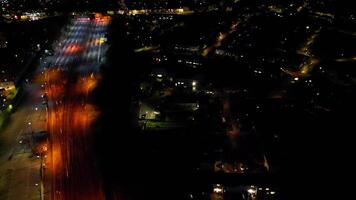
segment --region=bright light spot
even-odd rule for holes
[[[223,193],[223,186],[219,184],[215,184],[213,190],[214,193],[219,193],[217,194],[222,193]]]
[[[294,80],[297,81],[300,79],[297,77],[295,77]]]
[[[157,74],[157,77],[162,78],[164,76],[161,74]]]
[[[196,80],[195,82],[194,80],[192,83],[192,86],[196,86],[197,84]]]
[[[220,188],[214,188],[214,192],[217,193],[221,193],[222,191],[222,189]]]
[[[271,191],[270,194],[273,195],[276,193],[273,191]]]
[[[99,40],[99,44],[102,44],[106,42],[108,40],[104,37],[101,37]]]
[[[251,188],[246,191],[250,194],[255,194],[256,192],[256,190],[252,188]]]
[[[43,146],[42,147],[42,151],[46,152],[48,149],[49,148],[45,145]]]

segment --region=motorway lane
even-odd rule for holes
[[[47,129],[50,134],[50,147],[49,164],[52,175],[52,192],[51,199],[91,199],[96,200],[105,199],[102,189],[100,177],[95,169],[92,148],[92,141],[91,126],[98,113],[97,108],[91,104],[89,96],[92,89],[95,88],[100,76],[98,73],[102,58],[107,48],[105,42],[105,36],[109,18],[97,14],[95,18],[79,17],[75,18],[67,27],[60,41],[55,53],[51,58],[52,62],[48,65],[44,75],[48,100],[48,120]]]

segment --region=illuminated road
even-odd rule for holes
[[[39,157],[33,156],[33,148],[36,148],[33,142],[34,135],[46,130],[45,106],[41,105],[41,89],[39,85],[30,83],[30,84],[23,84],[23,95],[22,97],[24,102],[20,104],[12,115],[7,126],[0,131],[1,150],[0,151],[0,199],[41,199],[40,186],[40,166],[41,160]]]
[[[46,177],[45,186],[51,195],[47,199],[92,200],[96,200],[105,199],[100,177],[95,169],[92,148],[92,135],[91,126],[98,114],[98,110],[94,105],[90,103],[90,94],[97,84],[100,78],[99,69],[107,49],[105,33],[110,20],[108,17],[97,14],[91,17],[77,17],[71,21],[69,25],[62,31],[62,36],[56,44],[55,52],[53,56],[46,59],[48,63],[41,77],[45,85],[45,91],[47,98],[48,111],[47,114],[47,129],[50,135],[49,152],[46,160],[46,164],[48,172]]]
[[[309,76],[311,72],[314,68],[316,66],[320,63],[320,61],[312,52],[312,46],[317,38],[319,37],[321,29],[319,28],[309,37],[305,43],[301,48],[297,50],[297,53],[306,57],[304,61],[300,64],[297,70],[286,68],[281,68],[282,71],[287,74],[295,78],[301,78]]]
[[[212,52],[217,48],[221,46],[224,41],[225,41],[227,37],[236,31],[238,26],[240,22],[233,22],[229,30],[230,31],[224,32],[220,32],[218,36],[217,37],[216,41],[213,45],[206,48],[202,50],[202,56],[206,57],[208,55]]]

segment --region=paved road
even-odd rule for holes
[[[96,118],[98,111],[90,101],[90,93],[95,87],[100,79],[99,68],[101,64],[107,48],[105,36],[109,18],[101,15],[87,17],[75,17],[67,26],[64,30],[52,57],[48,59],[49,63],[43,76],[46,84],[46,95],[48,99],[48,122],[47,126],[50,137],[50,151],[48,164],[52,179],[51,186],[51,199],[90,200],[96,200],[105,199],[100,179],[95,169],[92,148],[92,134],[91,127],[92,123]]]
[[[15,113],[12,114],[8,125],[0,133],[0,139],[2,143],[0,155],[0,179],[2,183],[0,186],[0,199],[14,200],[23,199],[40,199],[39,183],[40,181],[40,159],[33,155],[31,148],[33,147],[25,140],[32,132],[36,133],[45,130],[46,125],[45,116],[45,107],[41,105],[41,95],[40,86],[35,84],[25,86],[24,90],[25,96],[24,102],[19,106]]]
[[[74,200],[78,199],[95,200],[105,199],[100,179],[95,170],[92,149],[92,142],[91,125],[98,115],[98,111],[90,101],[90,93],[95,87],[100,79],[99,69],[107,49],[105,33],[110,19],[105,16],[98,15],[89,17],[75,17],[62,32],[62,36],[55,45],[55,54],[43,59],[32,82],[25,87],[27,97],[24,102],[12,116],[9,124],[0,135],[0,139],[3,143],[0,154],[0,199],[39,199],[43,197],[40,171],[42,164],[46,165],[44,187],[45,199],[65,199]],[[46,129],[49,134],[49,153],[43,159],[32,156],[33,143],[31,139],[32,134]],[[47,99],[47,106],[42,105],[43,98],[41,93],[46,93]]]

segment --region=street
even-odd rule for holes
[[[46,126],[45,111],[45,107],[41,103],[41,91],[39,85],[35,84],[26,84],[24,87],[24,101],[11,116],[7,126],[1,131],[0,138],[2,142],[0,157],[1,166],[0,171],[0,179],[3,184],[0,186],[1,194],[0,199],[40,199],[41,195],[40,187],[40,167],[41,159],[33,155],[32,151],[35,146],[31,140],[34,134],[45,130]]]
[[[51,199],[91,199],[96,200],[105,199],[101,184],[100,178],[95,169],[92,150],[92,134],[90,130],[93,120],[95,120],[98,114],[98,110],[90,101],[90,93],[96,86],[100,78],[99,69],[104,55],[107,48],[105,44],[106,40],[105,34],[110,18],[98,14],[93,17],[75,17],[65,29],[53,56],[47,60],[50,61],[43,74],[45,88],[45,92],[47,99],[48,111],[47,115],[48,119],[47,128],[50,139],[49,149],[50,149],[49,157],[46,161],[46,165],[50,166],[51,185],[45,187],[51,187]]]

